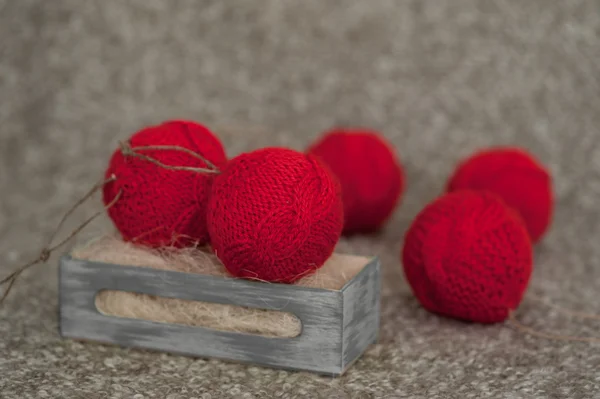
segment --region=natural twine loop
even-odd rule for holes
[[[120,150],[125,157],[132,157],[144,160],[165,169],[181,171],[190,171],[203,174],[219,174],[220,170],[211,162],[202,155],[184,147],[167,145],[143,146],[132,148],[129,142],[120,141],[119,146]],[[35,265],[42,263],[46,263],[50,258],[53,252],[63,246],[78,234],[82,230],[95,219],[116,204],[123,193],[121,188],[115,197],[100,211],[96,213],[85,221],[75,229],[64,239],[57,244],[51,245],[56,236],[70,215],[81,205],[107,184],[116,181],[117,177],[113,175],[96,184],[65,213],[58,225],[48,240],[46,245],[42,248],[37,258],[17,268],[11,273],[0,281],[0,286],[7,285],[0,300],[0,306],[2,305],[14,286],[15,282],[24,271]],[[149,156],[138,152],[145,150],[165,150],[180,151],[188,154],[200,160],[206,164],[207,168],[167,165]]]
[[[52,244],[56,236],[70,215],[82,204],[106,184],[115,181],[116,177],[114,175],[109,178],[102,181],[96,184],[79,200],[72,206],[62,218],[58,225],[49,239],[47,243],[41,250],[37,258],[21,266],[16,269],[6,277],[0,281],[0,286],[8,284],[0,300],[0,306],[4,301],[11,291],[16,281],[23,272],[33,266],[42,263],[46,263],[49,259],[54,251],[62,247],[74,237],[89,224],[106,210],[113,206],[119,199],[123,191],[119,191],[113,200],[105,206],[103,210],[97,212],[72,231],[68,236],[58,243],[53,245]]]
[[[205,157],[187,148],[173,145],[136,146],[135,148],[132,148],[129,142],[120,141],[119,146],[122,154],[127,157],[128,156],[144,160],[156,165],[165,169],[179,171],[190,171],[205,174],[219,174],[220,170],[211,162]],[[165,150],[180,151],[188,154],[200,160],[206,164],[209,168],[182,166],[177,166],[167,165],[149,156],[138,152],[145,150],[151,151],[154,150]]]

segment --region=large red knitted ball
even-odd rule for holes
[[[220,175],[215,178],[208,207],[208,227],[214,251],[233,276],[283,283],[291,283],[319,268],[331,255],[340,237],[343,223],[343,213],[339,183],[331,173],[315,158],[290,149],[276,148],[267,148],[240,155],[232,159]]]
[[[206,243],[208,239],[206,220],[206,208],[211,183],[215,175],[203,174],[192,171],[180,171],[168,170],[145,160],[123,155],[120,149],[114,152],[105,174],[107,178],[114,174],[117,181],[104,185],[103,198],[105,204],[110,203],[121,189],[122,195],[118,200],[107,212],[124,239],[152,247],[173,246],[179,247]],[[158,125],[144,128],[130,137],[129,144],[135,152],[137,147],[150,146],[176,146],[183,147],[203,156],[219,168],[226,163],[226,156],[222,144],[205,126],[189,121],[169,121]],[[173,166],[208,167],[203,161],[189,154],[176,150],[138,150],[141,154],[151,157],[166,165]]]
[[[343,234],[348,235],[359,233],[369,233],[379,230],[391,215],[396,207],[404,189],[404,179],[403,170],[398,157],[393,148],[381,135],[374,131],[362,129],[335,129],[325,133],[318,141],[308,148],[307,152],[317,156],[330,167],[341,183],[344,208],[344,225]]]
[[[404,273],[415,295],[424,308],[435,313],[463,320],[484,323],[502,322],[520,303],[530,279],[532,268],[532,247],[529,237],[520,217],[497,196],[489,192],[465,190],[447,194],[432,202],[421,211],[407,232],[402,253]]]
[[[540,240],[550,225],[553,213],[553,194],[551,176],[541,163],[525,150],[517,148],[501,147],[489,149],[476,153],[459,164],[447,187],[448,192],[463,189],[488,190],[500,196],[510,206],[517,210],[525,222],[533,243]]]

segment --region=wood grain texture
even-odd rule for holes
[[[327,290],[289,285],[273,284],[236,279],[76,260],[66,256],[61,259],[60,272],[60,328],[63,337],[117,344],[123,346],[144,348],[200,357],[210,357],[280,368],[311,371],[331,375],[340,375],[351,361],[360,355],[378,328],[379,263],[376,258],[340,291]],[[302,334],[293,338],[276,338],[240,333],[103,315],[95,307],[95,295],[104,288],[158,296],[290,312],[297,316],[302,324]],[[368,312],[369,305],[378,311]],[[355,329],[374,330],[370,331],[351,331]]]
[[[380,290],[381,280],[380,265],[378,259],[374,259],[363,270],[342,289],[343,302],[342,351],[342,366],[345,371],[366,349],[371,344],[376,342],[379,330],[380,312]]]

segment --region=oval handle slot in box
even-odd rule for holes
[[[218,331],[228,331],[274,338],[293,338],[299,336],[302,330],[302,324],[299,318],[292,313],[273,309],[260,309],[243,306],[164,297],[125,291],[109,290],[101,290],[96,294],[95,307],[102,315],[131,319],[206,328]]]

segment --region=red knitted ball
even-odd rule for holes
[[[524,150],[517,148],[492,148],[477,153],[462,162],[458,167],[448,183],[447,190],[452,191],[463,189],[488,190],[500,196],[510,206],[516,209],[524,220],[533,243],[539,241],[551,223],[553,211],[553,194],[551,177],[542,164]]]
[[[106,174],[107,178],[114,174],[117,180],[104,186],[103,199],[105,204],[110,203],[121,189],[122,194],[118,201],[107,212],[124,239],[153,247],[158,247],[172,245],[178,247],[207,243],[208,239],[206,223],[206,206],[211,185],[214,175],[206,175],[191,171],[178,171],[168,170],[144,160],[123,155],[120,149],[113,153]],[[225,165],[226,157],[222,144],[207,128],[194,122],[184,121],[169,121],[158,125],[145,128],[131,136],[129,143],[133,150],[137,147],[145,146],[170,145],[183,147],[203,156],[218,167]],[[189,154],[176,150],[162,150],[139,150],[141,154],[151,157],[166,165],[175,166],[207,167],[204,162]]]
[[[404,273],[415,295],[424,308],[435,313],[459,319],[483,323],[493,323],[505,320],[510,312],[519,305],[529,282],[532,270],[532,246],[525,227],[518,215],[497,196],[489,192],[465,190],[447,194],[432,202],[420,212],[406,234],[402,256]]]
[[[404,188],[404,177],[401,164],[392,146],[378,133],[368,130],[354,130],[336,129],[325,133],[323,137],[312,145],[306,152],[317,156],[330,167],[341,183],[345,217],[343,234],[348,235],[378,231],[391,215],[398,203]]]
[[[340,237],[343,221],[343,213],[339,183],[331,173],[315,158],[290,149],[276,148],[265,148],[238,156],[230,161],[221,174],[215,178],[208,207],[208,228],[215,253],[233,276],[283,283],[291,283],[322,266],[331,255]]]

